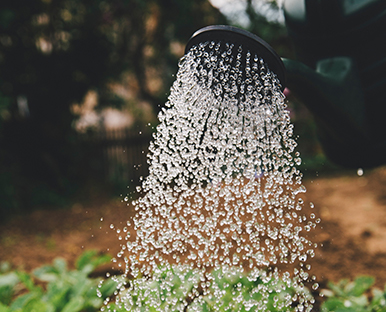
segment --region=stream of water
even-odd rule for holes
[[[183,57],[165,109],[159,115],[159,124],[150,147],[149,160],[149,174],[143,182],[141,191],[143,195],[131,204],[136,213],[127,225],[135,229],[135,235],[127,234],[118,257],[125,260],[125,274],[131,281],[120,284],[116,303],[128,311],[207,311],[204,306],[210,306],[213,311],[268,311],[269,297],[275,292],[274,306],[278,311],[292,307],[297,311],[311,311],[314,300],[305,286],[305,282],[316,287],[308,260],[314,256],[316,245],[308,239],[308,234],[320,222],[313,213],[304,214],[302,195],[306,190],[302,183],[302,175],[297,167],[301,162],[293,135],[293,128],[278,80],[262,59],[239,46],[222,42],[208,42],[194,47]],[[244,277],[257,287],[247,296],[237,296],[243,291],[244,283],[236,284],[232,293],[235,297],[225,303],[224,294],[229,281]],[[218,281],[227,276],[227,285],[219,285]],[[288,289],[295,289],[295,294],[289,294]]]

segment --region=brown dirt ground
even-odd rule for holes
[[[386,166],[365,173],[361,178],[354,173],[308,179],[303,180],[308,192],[304,196],[306,202],[313,202],[315,206],[314,210],[322,219],[321,225],[312,232],[313,240],[319,244],[316,255],[310,263],[319,283],[323,289],[329,280],[336,281],[342,278],[353,278],[359,275],[371,275],[376,277],[376,285],[383,288],[386,283]],[[110,224],[123,225],[132,211],[120,200],[114,201],[102,201],[87,205],[75,204],[71,209],[51,211],[36,211],[27,216],[14,218],[0,227],[0,261],[9,261],[15,267],[31,270],[44,264],[49,263],[56,257],[65,257],[71,264],[85,249],[94,249],[114,255],[121,249],[116,232],[110,229]]]

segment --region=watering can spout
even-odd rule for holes
[[[287,80],[286,85],[309,109],[313,113],[322,146],[327,156],[336,163],[348,167],[374,167],[386,164],[386,129],[385,125],[386,108],[384,97],[386,86],[386,55],[385,51],[386,37],[378,35],[386,30],[386,0],[362,0],[358,1],[336,0],[284,0],[283,6],[287,31],[292,40],[297,58],[300,62],[284,60]]]
[[[348,57],[336,57],[319,61],[315,70],[298,61],[287,59],[282,59],[286,70],[286,87],[307,105],[310,111],[323,123],[327,126],[343,128],[340,131],[347,132],[349,137],[358,132],[365,133],[366,129],[364,117],[365,113],[364,106],[364,97],[361,86],[353,60]],[[337,125],[333,125],[333,120],[337,120]]]
[[[286,86],[297,98],[303,102],[315,117],[316,122],[318,126],[318,135],[327,156],[335,162],[346,166],[365,167],[369,166],[367,161],[361,155],[363,147],[360,143],[367,141],[368,132],[365,119],[365,103],[364,96],[355,64],[351,58],[347,57],[335,57],[327,59],[321,60],[317,62],[315,70],[298,61],[287,59],[282,59],[286,70]],[[353,164],[347,154],[349,150],[356,156],[351,158],[354,162]]]

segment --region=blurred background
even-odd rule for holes
[[[273,46],[280,56],[292,57],[292,49],[285,30],[283,14],[277,1],[228,0],[57,0],[3,0],[0,4],[0,216],[3,221],[10,215],[24,213],[35,209],[71,206],[74,202],[94,199],[103,196],[116,196],[127,191],[127,187],[138,185],[147,171],[146,156],[148,144],[157,121],[157,114],[166,100],[177,69],[178,60],[183,54],[186,43],[195,30],[210,24],[230,24],[244,28],[257,34]],[[308,163],[325,161],[314,135],[312,119],[303,107],[291,102],[290,107],[299,137],[299,145]]]
[[[295,59],[294,50],[287,34],[280,0],[26,0],[0,0],[0,262],[7,261],[15,267],[31,270],[59,256],[73,262],[83,251],[91,248],[114,255],[120,250],[116,228],[124,226],[133,211],[128,195],[134,196],[135,188],[147,174],[147,147],[157,124],[157,115],[166,101],[178,67],[178,62],[191,35],[199,28],[213,24],[225,24],[237,26],[253,32],[269,43],[281,57]],[[314,121],[308,109],[289,94],[288,105],[302,159],[301,170],[305,177],[305,207],[315,206],[314,212],[323,219],[320,226],[310,236],[320,246],[312,264],[321,287],[325,287],[330,279],[353,278],[358,274],[377,275],[377,286],[382,287],[386,281],[386,167],[366,171],[340,168],[327,160],[317,139]]]

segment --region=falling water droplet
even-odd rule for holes
[[[283,301],[274,303],[283,309],[291,307],[293,298],[297,303],[296,311],[309,311],[314,300],[305,287],[299,287],[309,277],[307,260],[314,256],[314,245],[308,238],[307,233],[321,221],[312,214],[308,217],[302,213],[304,201],[301,197],[306,190],[302,182],[302,175],[296,167],[301,164],[300,153],[295,150],[297,144],[293,136],[293,129],[280,87],[280,82],[264,61],[241,46],[215,41],[196,45],[179,61],[179,69],[166,106],[159,114],[160,121],[149,149],[149,174],[136,189],[142,196],[132,202],[136,215],[126,223],[136,233],[125,237],[125,243],[113,262],[124,259],[125,274],[135,278],[129,284],[118,283],[116,301],[130,311],[139,311],[143,308],[134,302],[143,302],[153,311],[177,310],[184,311],[189,304],[192,311],[199,311],[203,293],[212,297],[213,310],[219,310],[222,303],[222,289],[232,288],[232,300],[228,305],[230,309],[241,304],[248,310],[266,310],[271,292],[276,292]],[[258,282],[255,291],[260,299],[248,299],[235,295],[243,292],[243,284],[231,282],[246,275],[251,282]],[[173,287],[177,282],[183,295],[176,299]],[[293,286],[297,295],[288,297],[285,291]],[[220,279],[226,281],[221,287],[215,283]]]

